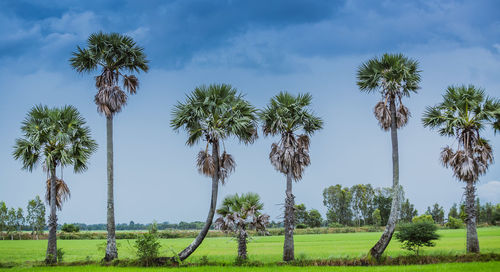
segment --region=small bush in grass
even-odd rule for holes
[[[463,227],[463,223],[461,219],[455,218],[450,216],[445,226],[450,229],[459,229]]]
[[[398,234],[396,232],[396,237],[402,244],[402,248],[412,251],[418,256],[419,251],[420,247],[426,246],[427,247],[432,247],[436,244],[432,241],[439,239],[439,235],[436,232],[437,228],[435,224],[423,221],[425,222],[420,222],[400,225]]]
[[[159,251],[161,246],[156,235],[151,233],[146,233],[138,236],[136,240],[134,245],[137,250],[136,253],[139,260],[144,266],[149,266],[154,265],[154,261],[159,255]]]
[[[63,261],[65,252],[64,252],[63,248],[58,248],[57,251],[57,260],[59,263]]]

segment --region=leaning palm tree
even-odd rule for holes
[[[399,159],[397,130],[406,125],[410,116],[409,110],[402,102],[402,97],[409,97],[411,93],[416,93],[419,88],[420,79],[421,81],[419,66],[417,61],[410,59],[401,54],[384,54],[383,56],[374,58],[364,63],[358,68],[357,75],[357,84],[361,91],[370,93],[377,91],[381,94],[381,99],[376,105],[374,109],[374,114],[380,125],[383,131],[391,131],[393,175],[391,212],[385,229],[380,239],[370,250],[369,255],[377,259],[381,257],[392,237],[395,229],[399,212],[400,201],[399,170]]]
[[[179,102],[174,108],[171,123],[172,128],[177,131],[183,127],[188,133],[187,145],[192,146],[201,140],[206,141],[206,147],[197,154],[197,166],[200,173],[212,178],[212,191],[209,212],[204,226],[194,241],[179,254],[179,259],[183,260],[190,256],[203,241],[212,223],[216,208],[218,187],[219,182],[224,183],[235,167],[235,162],[232,156],[224,151],[220,155],[220,143],[233,136],[245,144],[253,143],[257,136],[256,109],[237,92],[237,90],[226,84],[215,84],[208,86],[199,86],[189,95],[184,103]],[[208,149],[211,148],[211,155]]]
[[[270,100],[270,102],[260,114],[260,118],[263,124],[263,132],[265,136],[269,136],[281,135],[280,142],[272,144],[269,157],[272,164],[276,170],[286,175],[286,186],[285,209],[284,221],[285,229],[285,236],[283,256],[283,261],[289,261],[294,260],[294,243],[293,239],[294,223],[294,196],[292,192],[292,180],[298,181],[302,179],[303,173],[305,169],[310,163],[309,149],[310,141],[309,136],[316,131],[321,129],[323,125],[323,120],[314,115],[309,108],[313,97],[308,93],[294,96],[286,92],[281,92]],[[304,134],[297,135],[300,130]]]
[[[458,142],[454,150],[450,145],[442,149],[441,160],[444,166],[452,169],[455,177],[459,180],[466,183],[465,195],[466,199],[465,209],[466,213],[467,237],[466,247],[468,252],[480,252],[479,243],[476,228],[475,185],[481,175],[485,173],[493,160],[493,151],[488,141],[481,137],[480,132],[490,125],[497,131],[496,125],[499,121],[500,111],[500,100],[486,97],[483,90],[470,85],[466,86],[449,86],[441,103],[433,107],[427,107],[422,120],[425,127],[438,130],[440,135],[454,138]]]
[[[266,227],[269,222],[269,215],[262,213],[264,205],[260,201],[259,195],[254,193],[247,193],[240,196],[238,194],[226,196],[220,208],[216,211],[220,216],[214,223],[215,229],[218,229],[228,233],[234,233],[237,235],[238,243],[238,259],[243,260],[247,260],[247,246],[248,230],[255,230],[262,233],[266,233]]]
[[[95,78],[95,85],[97,89],[97,93],[94,99],[99,113],[103,113],[106,117],[107,141],[107,244],[105,256],[104,260],[109,261],[118,257],[115,234],[114,201],[114,186],[113,143],[113,118],[116,113],[120,112],[127,102],[127,93],[132,95],[136,93],[139,86],[138,78],[132,74],[127,75],[126,73],[138,73],[141,71],[147,72],[149,68],[147,60],[142,47],[137,46],[131,37],[114,33],[108,34],[100,32],[89,35],[86,49],[78,47],[70,61],[72,67],[79,73],[91,73],[99,70],[99,74]],[[124,92],[120,86],[120,80],[122,85],[126,92]]]
[[[85,121],[74,106],[66,106],[62,108],[50,108],[40,105],[32,108],[23,122],[21,129],[23,133],[23,137],[16,140],[14,148],[13,157],[22,162],[24,170],[32,171],[39,164],[43,164],[43,168],[46,170],[51,180],[45,183],[51,190],[47,192],[50,208],[48,245],[46,255],[46,263],[57,263],[57,246],[56,235],[57,223],[56,208],[61,209],[62,202],[69,192],[66,183],[61,179],[56,176],[56,169],[72,165],[74,172],[78,173],[86,170],[90,156],[96,150],[97,146],[96,142],[92,139],[90,129],[85,125]]]

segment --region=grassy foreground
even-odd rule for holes
[[[364,256],[372,245],[379,239],[381,233],[367,233],[362,233],[299,235],[295,236],[295,253],[297,259],[320,259],[358,257]],[[44,260],[47,240],[6,240],[0,242],[0,263],[12,262],[20,264],[28,262]],[[217,238],[207,238],[197,250],[187,261],[192,262],[198,262],[201,257],[206,256],[211,262],[228,263],[233,263],[237,255],[237,242],[233,239],[221,237]],[[105,240],[60,240],[57,245],[65,251],[64,262],[81,261],[99,261],[104,255]],[[250,260],[266,263],[272,263],[282,261],[283,236],[254,237],[248,245]],[[438,230],[441,237],[434,248],[425,248],[421,254],[439,254],[452,255],[465,253],[466,233],[465,229],[457,230]],[[500,227],[478,228],[479,241],[482,253],[500,253]],[[180,239],[161,239],[162,249],[162,255],[169,256],[181,250],[191,242],[192,238],[184,238]],[[135,258],[134,240],[119,240],[119,258]],[[399,244],[394,238],[385,253],[390,256],[407,255],[407,251],[401,249]]]
[[[325,271],[340,272],[369,272],[396,271],[401,272],[442,271],[446,272],[465,271],[485,272],[488,271],[499,271],[500,267],[500,262],[490,262],[486,263],[455,263],[427,265],[395,266],[359,267],[307,267],[279,266],[257,267],[200,267],[178,268],[152,268],[120,267],[83,266],[71,267],[46,267],[24,268],[0,269],[3,272],[26,272],[30,271],[37,272],[62,271],[89,272],[127,272],[138,271],[157,272],[162,271],[181,272],[185,271],[190,272],[221,271],[219,272],[240,271],[256,272],[273,271],[279,272],[282,271],[304,271],[321,272]]]

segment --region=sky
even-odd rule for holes
[[[198,174],[195,164],[196,153],[205,145],[186,146],[186,132],[174,132],[169,125],[172,108],[197,86],[212,83],[227,83],[238,89],[256,108],[263,108],[280,90],[295,94],[309,91],[313,96],[312,110],[325,121],[325,128],[311,137],[311,165],[306,169],[303,179],[293,186],[296,202],[319,210],[325,219],[322,190],[337,183],[346,186],[370,183],[376,187],[389,187],[392,183],[392,172],[390,135],[380,129],[373,115],[373,108],[380,98],[378,94],[361,93],[356,86],[356,70],[362,62],[385,53],[400,53],[419,61],[422,72],[421,90],[404,101],[412,113],[409,124],[399,131],[400,177],[406,196],[421,213],[436,202],[446,209],[463,199],[464,185],[453,178],[451,170],[443,167],[439,161],[440,149],[455,142],[423,127],[421,117],[425,107],[439,103],[448,85],[471,84],[484,89],[488,95],[500,98],[500,3],[496,1],[358,1],[271,1],[195,1],[191,0],[173,1],[48,1],[8,0],[0,2],[0,199],[10,207],[26,207],[28,200],[44,195],[45,174],[40,167],[31,172],[21,170],[21,163],[11,158],[15,139],[21,137],[20,124],[30,109],[37,104],[52,106],[74,105],[81,112],[99,145],[98,151],[91,157],[88,171],[77,175],[65,168],[63,175],[71,190],[71,198],[58,214],[59,222],[105,223],[106,219],[106,163],[105,118],[97,112],[93,99],[96,92],[92,74],[79,74],[70,67],[68,60],[77,46],[85,47],[88,36],[96,31],[117,32],[131,36],[145,51],[150,62],[150,72],[137,74],[141,84],[137,94],[128,98],[128,105],[116,116],[114,125],[115,173],[115,214],[117,223],[163,221],[171,222],[205,220],[210,200],[211,179]],[[236,170],[219,190],[219,203],[228,194],[251,192],[259,193],[272,220],[281,221],[285,194],[285,177],[274,170],[268,159],[271,144],[279,139],[260,135],[253,145],[244,146],[234,139],[225,141],[227,152],[234,155],[237,165]],[[491,141],[497,161],[478,182],[478,193],[482,202],[500,202],[500,136],[487,129],[483,136]]]

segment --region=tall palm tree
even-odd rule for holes
[[[321,129],[323,125],[323,120],[314,115],[309,108],[313,97],[308,93],[294,96],[286,92],[281,92],[272,99],[265,109],[260,112],[260,118],[263,124],[263,132],[265,136],[269,136],[281,135],[280,142],[272,144],[269,157],[272,164],[276,170],[286,175],[286,186],[285,209],[284,221],[285,229],[285,236],[283,256],[283,261],[289,261],[294,260],[294,243],[293,239],[294,223],[294,196],[292,192],[292,180],[298,181],[302,179],[303,173],[305,169],[310,163],[309,149],[310,141],[309,136],[316,131]],[[303,134],[297,135],[300,130]]]
[[[147,72],[149,68],[147,60],[142,47],[137,46],[133,39],[125,35],[114,33],[109,34],[100,32],[89,35],[87,43],[87,48],[83,49],[78,46],[76,52],[73,52],[73,56],[70,60],[71,65],[78,73],[91,73],[99,70],[99,74],[95,78],[95,85],[97,89],[97,93],[94,99],[99,113],[103,113],[106,117],[107,141],[107,244],[105,256],[104,260],[109,261],[118,257],[115,234],[114,201],[114,186],[113,143],[113,117],[116,113],[120,112],[127,102],[127,93],[131,95],[136,93],[139,86],[139,79],[134,75],[125,73],[138,73],[141,71]],[[120,86],[120,80],[122,85],[126,92],[124,92]]]
[[[192,146],[201,140],[206,141],[206,147],[198,153],[197,166],[200,173],[212,178],[212,191],[209,212],[204,226],[194,241],[179,254],[179,259],[183,260],[190,256],[203,241],[212,223],[216,208],[218,187],[219,181],[223,184],[235,167],[235,162],[232,156],[224,151],[220,154],[220,143],[232,136],[246,144],[253,143],[257,136],[257,124],[256,109],[237,92],[237,90],[226,84],[213,84],[209,86],[202,85],[198,87],[189,95],[184,103],[179,102],[174,108],[171,123],[172,128],[176,131],[182,128],[188,132],[187,145]],[[211,148],[211,155],[208,149]]]
[[[466,188],[465,192],[466,200],[465,208],[466,212],[467,238],[467,252],[480,252],[476,226],[475,185],[481,175],[485,173],[493,160],[492,148],[487,140],[481,137],[480,133],[490,124],[496,131],[500,113],[500,100],[486,97],[483,90],[472,86],[448,86],[441,103],[433,107],[427,107],[422,119],[424,126],[433,129],[437,129],[440,135],[455,138],[457,144],[455,149],[449,146],[443,148],[441,154],[441,160],[444,166],[452,169],[455,177],[459,180],[466,183]]]
[[[248,230],[254,229],[260,232],[266,232],[266,227],[269,222],[269,215],[262,213],[264,205],[260,201],[259,195],[254,193],[247,193],[240,196],[238,194],[226,196],[220,208],[216,211],[220,216],[214,223],[215,228],[227,232],[231,232],[237,234],[238,244],[238,258],[242,260],[247,260],[247,246]]]
[[[24,170],[32,171],[39,164],[43,164],[43,168],[47,171],[50,181],[45,183],[51,189],[47,194],[49,201],[50,208],[48,245],[46,255],[46,263],[57,263],[57,249],[56,232],[57,224],[56,207],[61,208],[61,203],[65,196],[67,186],[62,179],[56,176],[56,169],[72,165],[74,172],[79,173],[85,171],[88,165],[88,161],[91,155],[97,148],[97,144],[91,137],[91,133],[89,127],[85,126],[85,121],[76,108],[70,106],[66,106],[62,108],[50,108],[40,105],[32,108],[25,119],[22,123],[21,131],[23,132],[23,137],[17,139],[14,148],[13,157],[22,162]]]
[[[398,218],[400,203],[399,192],[400,188],[399,183],[399,159],[397,130],[407,124],[410,114],[409,110],[402,102],[402,97],[409,97],[411,93],[416,93],[419,88],[419,84],[421,79],[420,74],[419,65],[417,61],[410,59],[401,54],[385,54],[381,57],[376,57],[365,62],[358,68],[357,75],[357,84],[361,91],[369,93],[377,91],[381,94],[381,99],[376,105],[374,109],[374,114],[380,125],[383,130],[391,132],[392,150],[393,176],[392,192],[393,194],[390,216],[385,229],[380,239],[370,250],[369,255],[375,258],[380,258],[392,238]]]

